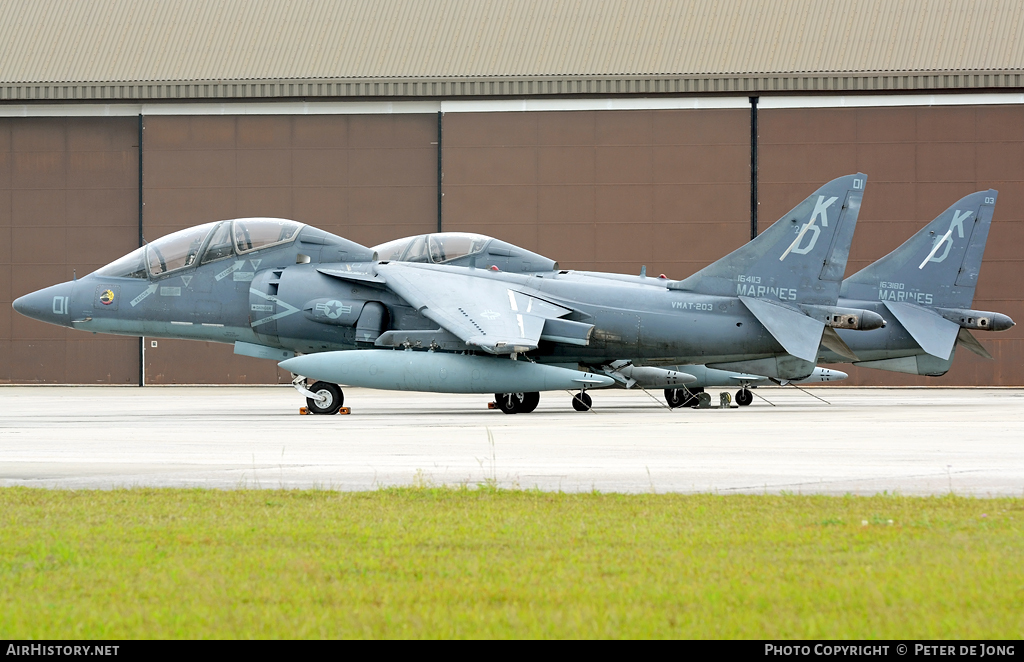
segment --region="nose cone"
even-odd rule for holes
[[[1001,331],[1006,330],[1015,326],[1015,322],[1008,316],[1000,313],[996,313],[992,317],[990,330],[995,331]]]
[[[30,318],[49,323],[64,326],[71,326],[69,312],[74,285],[73,281],[49,287],[20,297],[13,302],[13,308],[19,313]]]

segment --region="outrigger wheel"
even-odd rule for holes
[[[579,412],[589,411],[592,407],[592,399],[585,391],[581,391],[580,393],[573,395],[572,404],[573,409]]]
[[[705,392],[703,388],[684,389],[665,389],[664,393],[666,401],[670,408],[691,407],[697,405],[699,393]]]
[[[539,403],[540,397],[540,392],[526,392],[522,393],[495,393],[495,400],[500,410],[506,414],[529,413],[535,410]]]
[[[735,397],[735,401],[738,405],[743,406],[747,406],[751,404],[753,400],[753,396],[750,390],[744,388],[736,392]]]
[[[333,415],[337,413],[342,406],[344,401],[343,393],[340,387],[336,384],[320,381],[313,383],[308,390],[317,395],[319,399],[310,398],[306,398],[309,413],[316,414]]]

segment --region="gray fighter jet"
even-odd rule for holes
[[[736,393],[736,401],[742,406],[749,405],[753,398],[750,388],[771,382],[766,376],[712,368],[705,365],[674,366],[670,368],[636,365],[630,360],[622,359],[588,369],[611,376],[617,388],[665,389],[666,399],[672,407],[695,405],[703,398],[710,404],[710,396],[702,396],[706,387],[741,388]],[[485,249],[494,239],[483,235],[454,232],[442,232],[405,237],[372,247],[383,260],[446,264],[453,266],[486,266],[495,255],[504,256],[511,251],[525,255],[530,253],[524,249],[501,242],[494,247]],[[641,276],[587,272],[561,272],[588,275],[592,277],[630,282],[664,288],[668,282],[665,276],[648,280],[643,267]],[[834,369],[815,367],[810,376],[803,379],[775,382],[785,384],[804,384],[840,381],[848,377],[847,373]],[[538,259],[505,261],[503,271],[538,274]],[[495,403],[529,399],[528,393],[495,393]],[[517,407],[512,405],[504,407],[509,413],[516,413]],[[553,262],[552,271],[560,271],[557,262]],[[683,389],[669,388],[680,384],[685,384]],[[455,251],[450,250],[454,246],[460,247]]]
[[[573,407],[590,409],[589,389],[613,384],[612,376],[578,368],[626,360],[643,367],[699,363],[781,379],[804,379],[813,372],[820,344],[839,346],[833,327],[871,329],[884,324],[879,313],[836,306],[867,176],[856,173],[825,184],[756,239],[685,280],[653,288],[559,271],[551,260],[495,240],[422,246],[422,258],[402,262],[316,228],[281,219],[239,219],[198,226],[160,238],[86,277],[25,295],[13,303],[17,311],[30,317],[86,331],[235,343],[236,353],[276,360],[293,374],[313,413],[335,413],[344,401],[339,384],[389,389],[460,393],[524,394],[501,407],[509,413],[532,410],[542,390],[574,390]],[[692,375],[677,373],[663,387],[681,387],[693,381]],[[454,258],[476,255],[472,266],[453,266]]]
[[[985,358],[992,358],[970,331],[1003,331],[1015,325],[1012,319],[1001,313],[970,309],[998,194],[994,189],[973,193],[956,202],[894,251],[843,281],[838,306],[850,309],[870,310],[890,321],[886,326],[866,332],[853,332],[838,325],[838,339],[821,346],[817,360],[829,363],[852,363],[858,366],[928,376],[941,376],[950,369],[957,344]],[[666,401],[673,407],[693,405],[706,386],[739,386],[735,401],[744,406],[753,400],[748,387],[769,381],[765,376],[695,365],[675,365],[669,370],[687,373],[697,378],[680,389],[665,388]],[[655,387],[658,373],[637,367],[625,359],[591,368],[597,372],[611,376],[625,386]],[[609,279],[642,287],[669,288],[671,280],[641,276],[574,271],[581,278]],[[847,378],[844,372],[818,367],[810,378],[793,383],[834,381]],[[737,293],[749,289],[737,282]]]

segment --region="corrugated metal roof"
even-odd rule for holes
[[[428,78],[600,77],[865,72],[1004,72],[1024,69],[1024,5],[1018,0],[722,0],[345,0],[4,0],[0,25],[0,83],[190,81]]]

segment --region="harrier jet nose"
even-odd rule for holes
[[[21,314],[40,321],[63,326],[71,326],[69,313],[71,297],[74,287],[74,282],[67,282],[36,291],[18,298],[13,303],[13,308]]]

